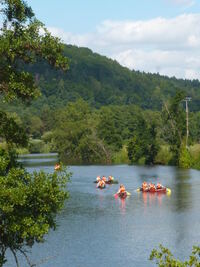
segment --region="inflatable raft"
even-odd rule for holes
[[[164,187],[160,189],[152,189],[144,190],[141,188],[139,188],[135,191],[139,192],[143,192],[156,193],[171,193],[171,189],[167,188],[168,187]]]

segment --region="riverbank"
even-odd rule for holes
[[[17,152],[21,155],[26,155],[34,153],[37,155],[37,154],[46,153],[53,155],[52,153],[56,154],[55,151],[51,151],[51,146],[38,139],[34,139],[36,140],[32,140],[32,142],[28,149],[27,148],[23,149],[18,149]],[[166,145],[161,145],[155,160],[155,165],[161,165],[168,166],[173,165],[172,160],[172,154],[170,150],[170,147]],[[200,144],[194,144],[188,148],[189,156],[189,167],[196,169],[200,169]],[[112,154],[110,163],[108,164],[131,164],[131,163],[128,157],[128,154],[126,146],[122,146],[124,147],[119,151]],[[136,163],[139,165],[144,165],[145,159],[146,158],[142,158]],[[99,162],[99,164],[104,164],[104,162]],[[91,164],[97,164],[95,161],[95,163],[91,162]],[[72,164],[73,165],[81,165],[79,164]],[[67,164],[71,164],[71,163],[66,162]]]

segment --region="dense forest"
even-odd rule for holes
[[[178,152],[183,145],[186,133],[184,97],[189,96],[193,99],[189,104],[189,119],[190,133],[189,144],[195,155],[195,163],[199,157],[197,151],[200,138],[200,83],[197,79],[192,81],[167,77],[156,74],[144,73],[137,71],[132,71],[122,66],[117,62],[95,53],[87,48],[79,48],[75,46],[64,45],[64,54],[69,60],[69,70],[65,72],[54,69],[43,61],[38,61],[31,65],[21,66],[33,74],[41,92],[41,96],[30,104],[22,104],[18,99],[11,104],[1,104],[1,108],[5,109],[18,121],[25,126],[26,132],[29,136],[29,152],[44,152],[55,151],[59,152],[60,158],[69,164],[112,163],[129,163],[133,162],[151,164],[157,163],[164,164],[179,164],[180,156]],[[181,94],[176,112],[172,107],[178,93]],[[176,124],[174,135],[170,131],[172,124]],[[173,149],[169,143],[176,142],[179,146]],[[180,134],[181,130],[181,136],[177,142],[175,136]],[[171,113],[167,115],[171,106]],[[26,149],[20,152],[27,152]]]

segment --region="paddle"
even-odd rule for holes
[[[168,197],[170,194],[171,196],[171,189],[167,188],[166,189]]]

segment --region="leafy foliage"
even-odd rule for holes
[[[9,249],[13,253],[17,266],[19,266],[16,252],[21,252],[28,259],[24,249],[25,245],[30,247],[36,242],[42,242],[49,229],[55,229],[56,225],[55,217],[57,213],[64,205],[64,201],[68,196],[66,189],[66,183],[71,175],[65,172],[49,174],[42,172],[29,174],[21,167],[17,164],[16,160],[15,147],[27,145],[28,141],[25,131],[20,123],[13,117],[4,111],[0,111],[0,138],[6,145],[6,149],[0,149],[0,256],[0,267],[6,262],[6,251]],[[32,10],[23,0],[2,0],[0,13],[3,17],[3,26],[0,30],[0,92],[3,102],[20,99],[24,102],[28,102],[39,95],[39,89],[37,83],[32,75],[28,70],[28,65],[35,63],[41,60],[49,63],[53,66],[65,70],[68,68],[68,59],[62,55],[63,47],[58,38],[52,37],[41,22],[36,19]],[[31,123],[34,129],[39,120],[33,117]],[[35,136],[39,135],[41,126],[38,126]]]
[[[0,112],[0,137],[4,139],[8,144],[15,144],[19,146],[26,146],[28,142],[28,139],[25,132],[24,128],[17,123],[14,118],[8,116],[5,112],[1,111]]]
[[[177,259],[176,260],[170,251],[170,250],[161,245],[159,246],[159,250],[153,249],[150,256],[150,260],[156,260],[157,265],[160,267],[185,267],[189,266],[198,267],[200,266],[200,247],[196,246],[193,246],[192,254],[190,256],[188,261],[183,262]]]
[[[156,127],[155,123],[151,123],[149,126],[142,116],[138,121],[137,130],[133,132],[134,136],[131,138],[128,144],[128,155],[129,159],[132,163],[134,162],[138,162],[141,158],[145,158],[145,163],[147,164],[151,164],[155,163],[155,159],[159,149],[158,143],[156,139],[157,132],[156,131]]]
[[[89,106],[84,100],[79,100],[74,103],[70,103],[64,110],[58,112],[56,117],[56,121],[54,135],[54,143],[56,147],[60,153],[62,159],[69,163],[88,163],[103,162],[108,160],[108,153],[104,145],[98,137],[96,131],[96,123],[95,118],[92,118],[91,110]]]
[[[8,248],[15,256],[17,251],[24,252],[24,246],[28,246],[30,247],[36,242],[43,242],[45,233],[46,235],[51,227],[55,229],[56,225],[55,216],[59,210],[63,207],[64,200],[68,197],[68,193],[66,191],[66,183],[68,180],[69,176],[66,172],[49,174],[42,172],[29,174],[24,170],[20,168],[11,168],[6,176],[0,176],[0,259],[5,262],[5,253]]]

